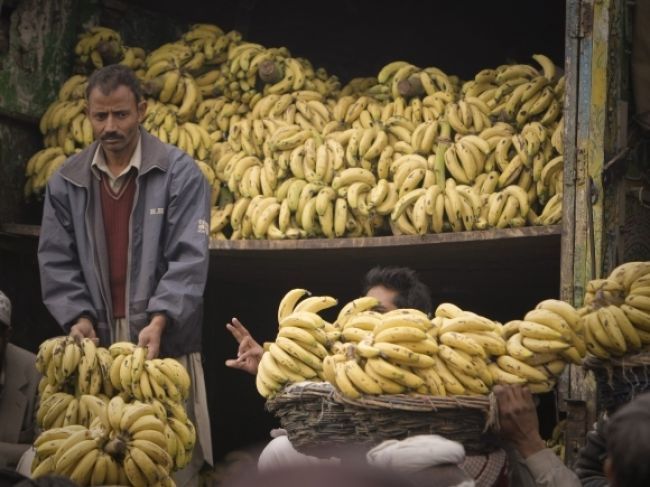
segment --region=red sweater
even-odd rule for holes
[[[101,194],[101,200],[103,220],[108,253],[109,269],[109,278],[112,301],[113,318],[125,318],[126,283],[128,254],[129,226],[135,191],[135,179],[134,172],[130,172],[117,193],[112,190],[107,176],[102,173]]]

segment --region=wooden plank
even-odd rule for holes
[[[40,226],[38,225],[19,224],[11,223],[7,223],[3,224],[0,224],[0,233],[3,233],[11,235],[33,237],[38,237],[40,233]]]
[[[561,283],[560,292],[561,299],[574,304],[574,269],[576,209],[576,174],[577,156],[576,147],[578,82],[579,72],[579,44],[577,36],[580,10],[578,0],[569,0],[566,5],[565,50],[565,59],[564,66],[565,70],[566,88],[564,103],[564,148],[563,181],[564,188],[563,199],[561,270],[560,279]]]
[[[608,62],[611,0],[603,0],[594,3],[593,30],[593,43],[591,73],[591,111],[589,127],[589,146],[587,164],[587,170],[592,185],[592,189],[595,193],[592,198],[593,204],[592,216],[593,220],[593,242],[590,241],[596,261],[592,263],[595,274],[589,278],[600,278],[603,271],[603,239],[604,217],[603,204],[604,200],[603,171],[605,148],[605,131],[607,115],[608,74],[613,67],[608,66]]]
[[[449,244],[467,242],[480,242],[498,240],[523,239],[561,234],[561,228],[558,224],[550,226],[525,227],[517,228],[435,234],[429,234],[421,236],[388,236],[357,238],[281,240],[211,240],[210,249],[214,251],[265,251],[288,250],[323,250],[348,249],[388,248],[406,246],[410,247],[427,246],[438,244]]]
[[[576,102],[577,116],[576,147],[576,181],[574,255],[574,303],[579,304],[583,301],[586,282],[588,280],[587,269],[588,241],[587,212],[588,177],[585,166],[589,141],[589,129],[591,110],[591,65],[592,59],[591,34],[588,30],[579,42],[578,95]],[[593,0],[584,0],[582,10],[593,10]]]

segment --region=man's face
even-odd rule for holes
[[[133,150],[137,143],[139,125],[143,118],[146,111],[146,101],[141,101],[138,105],[132,91],[127,86],[121,85],[110,93],[104,94],[100,88],[96,87],[91,91],[88,101],[88,115],[92,126],[95,139],[99,140],[105,152],[117,156]]]
[[[397,307],[394,303],[398,293],[394,290],[379,285],[371,288],[367,291],[366,296],[374,297],[378,300],[379,304],[373,309],[378,312],[383,313],[397,309]]]

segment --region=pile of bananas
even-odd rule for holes
[[[46,148],[33,156],[27,164],[25,195],[41,193],[48,179],[67,157],[90,144],[93,132],[84,112],[86,75],[96,68],[118,62],[131,66],[142,81],[149,107],[142,126],[166,143],[177,145],[196,160],[212,187],[211,236],[218,239],[278,239],[355,237],[390,234],[405,235],[557,224],[562,214],[563,123],[561,117],[565,83],[550,59],[540,53],[532,56],[537,65],[510,64],[482,70],[465,82],[434,67],[421,68],[404,61],[390,62],[375,76],[352,79],[345,87],[323,69],[315,69],[307,59],[294,58],[286,47],[270,48],[244,40],[238,31],[225,32],[214,24],[195,24],[178,39],[149,52],[124,46],[119,33],[98,26],[81,35],[76,48],[78,74],[66,81],[56,102],[51,105],[40,120]]]
[[[196,438],[194,426],[187,415],[184,404],[190,392],[190,378],[183,365],[171,358],[147,360],[147,349],[128,342],[116,342],[108,349],[96,346],[91,339],[76,340],[67,336],[50,338],[42,343],[37,354],[36,367],[44,375],[39,385],[40,402],[36,417],[37,423],[43,432],[36,441],[37,457],[33,467],[38,474],[57,473],[69,476],[84,485],[105,485],[91,482],[91,478],[103,479],[98,482],[117,483],[109,480],[122,467],[132,485],[152,485],[153,478],[184,467],[190,462]],[[54,454],[63,455],[59,448],[72,432],[82,431],[98,445],[91,448],[91,443],[86,442],[87,449],[75,450],[81,457],[59,464]],[[143,450],[157,465],[155,469],[148,468],[148,460],[133,448]],[[144,484],[134,466],[139,468],[147,480]],[[156,445],[168,456],[161,457]],[[69,468],[75,464],[79,469]]]
[[[173,456],[177,444],[175,438],[171,439],[166,432],[166,424],[155,416],[153,407],[144,403],[125,404],[120,396],[115,396],[89,427],[72,425],[46,430],[36,439],[34,445],[36,452],[32,467],[33,478],[51,474],[67,476],[81,486],[92,485],[131,485],[136,486],[159,485],[174,486],[169,474],[174,464]],[[185,441],[188,446],[193,441],[193,431],[188,431]]]
[[[513,320],[504,325],[469,311],[465,311],[451,303],[443,303],[438,306],[433,319],[416,309],[398,309],[382,314],[372,310],[379,304],[374,297],[360,297],[342,306],[334,323],[327,323],[316,313],[336,305],[336,299],[327,296],[311,297],[299,302],[308,292],[303,289],[292,289],[283,298],[278,311],[279,331],[275,341],[266,345],[257,376],[257,386],[261,396],[270,397],[279,392],[286,384],[308,380],[325,380],[335,386],[344,396],[354,399],[366,395],[415,393],[434,396],[488,394],[495,384],[525,384],[535,393],[549,392],[567,363],[581,364],[586,351],[580,316],[577,310],[563,301],[548,299],[539,303],[520,320]]]
[[[597,358],[604,359],[635,353],[650,344],[650,262],[627,262],[614,269],[606,279],[593,280],[588,283],[584,301],[584,307],[580,309],[581,313],[580,324],[584,329],[587,350]]]
[[[335,327],[322,319],[318,313],[337,304],[337,300],[329,296],[312,296],[304,298],[310,293],[304,289],[292,289],[282,298],[278,310],[278,322],[279,328],[276,340],[265,345],[265,350],[261,359],[256,377],[257,390],[264,397],[269,397],[275,394],[287,383],[294,383],[306,380],[322,380],[323,360],[329,353],[327,347],[333,338],[338,338]]]

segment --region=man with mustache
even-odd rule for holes
[[[63,329],[73,337],[93,339],[105,347],[116,341],[126,340],[148,348],[148,358],[174,357],[186,367],[192,379],[192,390],[186,407],[196,426],[198,439],[192,463],[175,478],[178,485],[196,485],[194,476],[205,461],[212,463],[210,430],[200,353],[201,341],[203,294],[207,277],[210,206],[210,188],[193,159],[178,148],[165,144],[140,127],[146,112],[146,105],[139,82],[132,70],[122,65],[111,65],[94,72],[89,78],[86,92],[87,112],[96,140],[90,147],[70,157],[47,183],[38,253],[44,303]]]

